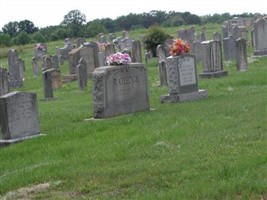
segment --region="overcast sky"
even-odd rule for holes
[[[115,19],[119,16],[126,15],[130,13],[135,13],[139,14],[145,12],[147,13],[153,10],[185,12],[188,11],[193,14],[201,16],[209,14],[212,15],[215,13],[221,14],[226,12],[232,14],[241,14],[245,12],[250,13],[260,13],[262,14],[267,13],[266,0],[0,0],[0,31],[3,26],[9,22],[28,20],[32,21],[36,27],[44,27],[52,25],[59,25],[63,20],[65,15],[72,10],[78,10],[86,16],[86,22],[92,21],[94,19],[108,18]]]

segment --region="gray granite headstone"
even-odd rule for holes
[[[158,45],[156,50],[157,54],[157,59],[159,71],[160,82],[160,86],[167,86],[167,82],[166,65],[166,58],[168,54],[167,51],[167,47],[164,45]]]
[[[23,77],[21,77],[21,73],[19,61],[18,53],[16,49],[10,49],[8,52],[8,57],[9,71],[10,81],[9,83],[10,87],[22,87],[23,85]]]
[[[38,62],[39,58],[35,57],[33,57],[32,60],[32,66],[33,76],[36,77],[39,75],[39,69]]]
[[[92,74],[95,69],[95,68],[99,67],[98,47],[98,45],[96,43],[92,42],[88,43],[84,43],[82,47],[80,47],[80,58],[84,58],[83,59],[85,63],[87,68],[87,72],[88,76],[92,76]]]
[[[127,65],[113,66],[108,66],[96,68],[93,74],[93,90],[94,112],[94,118],[104,118],[111,117],[123,114],[132,113],[139,111],[149,110],[148,86],[147,73],[146,69],[143,64],[139,63],[131,63]]]
[[[169,92],[169,94],[160,96],[161,103],[172,103],[186,101],[191,101],[206,97],[208,93],[204,90],[199,90],[198,87],[197,70],[196,65],[195,56],[188,54],[177,56],[171,56],[167,58],[167,77]]]
[[[252,39],[254,48],[253,55],[256,56],[266,56],[267,54],[267,18],[262,18],[255,21],[253,31],[253,35]]]
[[[8,84],[9,77],[8,72],[6,68],[1,68],[0,66],[0,96],[7,94],[9,91],[9,82]]]
[[[38,121],[38,116],[37,97],[35,93],[23,92],[19,92],[11,92],[7,94],[0,97],[0,116],[1,132],[1,136],[2,142],[5,140],[22,140],[26,137],[40,134],[39,122]]]
[[[227,76],[228,75],[228,71],[224,71],[223,69],[222,50],[221,45],[221,41],[205,41],[201,43],[202,59],[203,72],[198,75],[202,78],[209,78],[216,77]]]
[[[53,93],[52,78],[52,73],[54,69],[51,69],[43,71],[43,79],[44,95],[44,99],[42,100],[48,100],[53,99]]]
[[[132,43],[132,62],[138,63],[142,63],[142,52],[141,41],[135,40]]]
[[[235,59],[236,57],[236,47],[235,38],[233,36],[229,36],[229,37],[223,39],[223,44],[224,58],[226,61],[230,61]]]
[[[88,76],[87,73],[87,68],[85,63],[83,59],[82,58],[79,60],[79,64],[77,66],[77,73],[78,85],[80,89],[80,90],[84,90],[87,85]]]
[[[236,66],[238,71],[246,71],[248,67],[247,56],[246,44],[246,40],[242,38],[240,38],[236,40]]]

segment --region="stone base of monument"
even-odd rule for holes
[[[78,80],[77,79],[77,74],[71,74],[63,76],[63,83],[66,83],[74,81]]]
[[[213,72],[203,72],[199,74],[199,77],[202,78],[217,78],[219,77],[228,76],[228,71],[215,71]]]
[[[253,52],[253,56],[251,57],[260,57],[267,56],[267,49],[263,49],[265,50],[254,50]]]
[[[44,136],[47,134],[35,134],[37,135],[32,135],[19,138],[11,139],[1,139],[0,142],[0,147],[5,146],[16,143],[21,142],[25,140],[31,139],[42,136]]]
[[[180,102],[195,101],[199,99],[206,98],[208,96],[208,92],[205,90],[198,90],[198,91],[187,93],[179,94],[175,94],[161,95],[160,98],[160,102],[163,103],[176,103]]]

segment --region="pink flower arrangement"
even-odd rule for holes
[[[130,54],[118,52],[114,54],[112,54],[106,58],[106,61],[108,65],[125,65],[130,63],[131,61],[131,59],[129,55]]]
[[[173,56],[176,56],[188,53],[190,52],[190,48],[191,48],[190,44],[185,41],[181,39],[176,39],[175,41],[174,39],[172,46],[171,44],[169,53]]]
[[[36,44],[35,45],[35,50],[39,50],[44,51],[46,50],[44,45],[40,43]]]

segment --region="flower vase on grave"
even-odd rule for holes
[[[198,87],[197,71],[196,64],[196,60],[194,55],[189,54],[190,49],[190,45],[184,41],[180,39],[174,41],[173,45],[170,48],[170,53],[172,56],[167,57],[166,62],[166,70],[169,93],[168,95],[162,95],[160,98],[161,103],[169,103],[186,101],[190,101],[206,97],[208,93],[204,90],[199,90]]]

